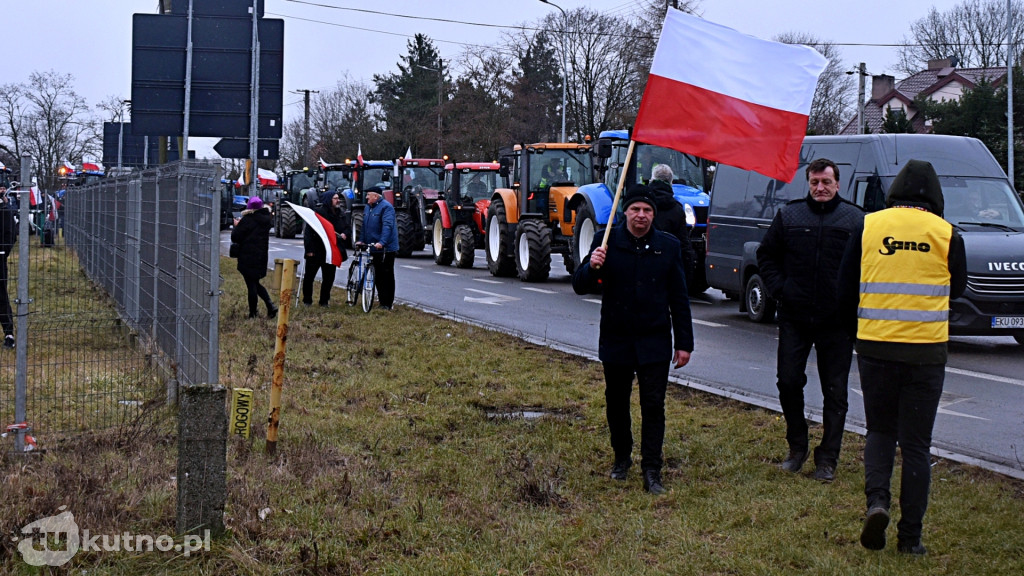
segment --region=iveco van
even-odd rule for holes
[[[884,197],[893,179],[910,158],[928,161],[934,166],[941,182],[945,203],[944,218],[955,226],[964,239],[968,264],[968,288],[963,296],[951,302],[950,333],[957,335],[1009,335],[1024,345],[1024,205],[994,157],[980,140],[965,137],[909,134],[876,134],[855,136],[814,136],[805,138],[801,148],[799,169],[790,184],[747,171],[720,164],[713,184],[707,230],[707,279],[711,287],[720,289],[728,298],[738,300],[741,309],[754,321],[768,322],[774,319],[775,308],[758,273],[755,251],[778,209],[787,202],[808,195],[805,167],[811,160],[822,157],[835,161],[840,171],[840,195],[870,212],[884,208]]]

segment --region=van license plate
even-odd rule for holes
[[[1024,328],[1024,316],[1001,316],[992,318],[992,328]]]

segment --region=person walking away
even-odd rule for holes
[[[687,223],[685,211],[680,203],[675,199],[672,185],[674,174],[671,167],[666,164],[658,164],[653,167],[649,187],[654,195],[657,207],[654,223],[656,229],[672,234],[679,240],[681,249],[687,286],[691,286],[697,258],[690,239],[690,227]]]
[[[839,276],[840,300],[846,325],[855,336],[867,431],[864,457],[867,512],[860,539],[862,546],[875,551],[885,548],[891,498],[890,487],[897,444],[903,454],[899,501],[901,518],[897,526],[897,552],[919,555],[927,554],[921,542],[923,518],[927,509],[930,486],[930,450],[933,427],[943,387],[948,350],[949,302],[963,294],[967,283],[965,246],[955,227],[943,219],[944,198],[937,175],[930,163],[911,159],[898,174],[886,195],[886,209],[866,216],[862,228],[854,232],[846,249]]]
[[[273,223],[272,214],[259,197],[253,196],[249,200],[241,218],[237,220],[231,234],[231,241],[241,247],[237,262],[237,269],[244,279],[247,287],[248,317],[254,318],[258,316],[257,297],[265,302],[269,319],[276,317],[278,309],[273,303],[266,289],[259,281],[267,275],[268,267],[269,233]]]
[[[786,471],[799,473],[809,455],[808,425],[804,415],[804,389],[807,383],[806,364],[812,345],[816,352],[818,372],[823,398],[823,429],[821,442],[814,451],[815,479],[828,483],[834,480],[848,408],[848,379],[853,349],[852,337],[839,325],[836,283],[840,262],[851,233],[863,220],[862,209],[838,196],[840,170],[831,160],[821,158],[813,161],[805,169],[810,191],[806,197],[788,202],[777,212],[756,252],[759,269],[769,294],[777,303],[779,327],[777,358],[777,384],[781,406],[786,422],[786,438],[790,451],[781,466]]]
[[[363,234],[363,241],[370,246],[375,270],[377,291],[380,308],[384,310],[392,310],[396,286],[394,271],[395,258],[399,245],[395,211],[392,205],[384,199],[379,191],[372,189],[366,192],[367,203],[364,209]]]
[[[9,271],[8,266],[8,258],[18,238],[18,232],[13,211],[8,201],[7,188],[0,185],[0,323],[4,336],[3,347],[13,349],[15,346],[13,314],[9,299],[8,286]]]
[[[327,252],[322,239],[310,226],[306,226],[303,236],[303,241],[305,257],[305,271],[302,281],[302,303],[306,306],[311,306],[313,301],[313,287],[318,269],[321,276],[321,285],[318,303],[322,307],[329,306],[331,292],[336,275],[337,267],[326,260]],[[328,191],[321,194],[316,212],[326,220],[331,223],[339,240],[346,240],[347,236],[343,231],[348,229],[349,221],[346,212],[341,209],[341,195],[336,191]],[[338,246],[343,244],[339,241]]]
[[[625,480],[632,463],[631,455],[633,444],[630,416],[630,399],[634,375],[637,381],[641,413],[641,466],[644,490],[655,495],[665,493],[661,475],[663,462],[662,451],[665,429],[665,398],[670,361],[679,369],[688,363],[694,347],[691,317],[679,241],[670,234],[656,230],[653,225],[657,209],[654,194],[647,186],[638,185],[630,189],[623,202],[625,221],[611,230],[607,247],[603,247],[601,234],[596,238],[589,254],[573,275],[573,287],[577,294],[594,293],[600,284],[602,296],[599,344],[599,356],[604,368],[606,412],[614,461],[610,475],[615,480]]]

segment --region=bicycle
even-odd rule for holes
[[[354,248],[353,260],[350,265],[347,286],[347,304],[352,307],[359,301],[365,314],[372,310],[375,294],[375,272],[368,246],[363,243],[357,243]]]

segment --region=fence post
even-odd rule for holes
[[[29,288],[29,250],[30,204],[32,163],[32,157],[26,153],[21,156],[21,187],[27,190],[28,194],[19,194],[19,214],[18,279],[16,293],[16,308],[15,312],[17,320],[16,332],[15,393],[15,423],[25,422],[27,418],[27,377],[28,361],[27,350],[28,338]],[[26,430],[23,428],[16,431],[14,439],[14,448],[17,453],[23,453]]]
[[[228,421],[226,409],[226,388],[219,385],[196,385],[185,383],[179,387],[178,453],[177,474],[177,533],[182,534],[201,534],[206,528],[214,535],[220,535],[224,529],[223,516],[227,496],[226,475],[226,448],[228,429]]]
[[[270,414],[268,420],[266,453],[271,455],[275,454],[279,427],[284,366],[288,331],[288,322],[294,287],[295,273],[298,262],[292,259],[284,259],[283,261],[275,350],[273,361],[273,375],[270,402]]]

